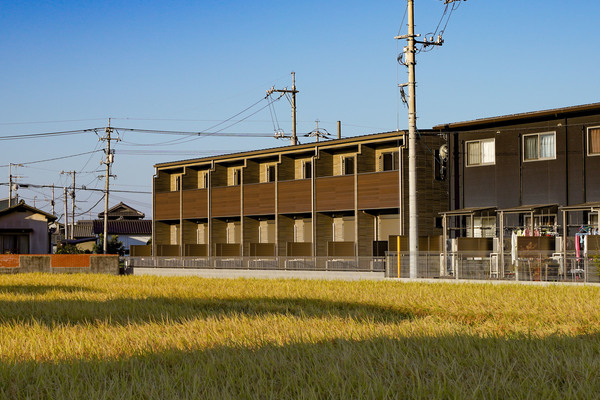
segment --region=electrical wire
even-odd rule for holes
[[[104,193],[97,202],[90,208],[87,211],[76,214],[74,215],[78,216],[81,216],[90,213],[105,197]]]
[[[95,151],[81,153],[70,155],[58,157],[47,159],[28,162],[24,162],[18,163],[24,166],[27,165],[40,163],[59,160],[90,154],[91,154],[102,151],[103,150],[93,150]],[[10,163],[5,165],[0,165],[0,167],[9,167]]]
[[[77,122],[83,122],[92,121],[105,120],[105,118],[92,118],[88,119],[84,119],[64,120],[42,121],[22,122],[10,122],[0,123],[0,125],[6,126],[7,125],[22,125],[39,124],[56,123]]]
[[[55,132],[39,133],[18,135],[0,136],[0,141],[9,140],[33,139],[45,137],[60,136],[80,134],[94,131],[101,128],[92,128],[90,129],[79,130],[65,131]]]

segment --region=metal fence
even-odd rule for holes
[[[600,256],[582,256],[568,255],[564,257],[559,252],[548,256],[512,258],[510,254],[504,254],[504,263],[499,254],[493,253],[483,256],[478,253],[449,253],[445,255],[438,253],[420,253],[417,268],[417,278],[444,279],[525,281],[562,282],[581,282],[600,283]],[[408,253],[401,253],[399,261],[397,253],[391,253],[386,256],[386,276],[408,278],[410,274]]]
[[[445,254],[420,252],[418,261],[416,278],[427,279],[485,280],[567,282],[600,282],[600,257],[577,257],[570,255],[564,258],[560,253],[547,257],[533,257],[512,259],[509,254],[505,255],[503,264],[497,253],[487,255],[463,253],[449,253]],[[410,278],[409,253],[400,253],[390,252],[384,257],[126,257],[127,267],[152,268],[215,269],[256,270],[313,271],[384,272],[386,277],[393,277]]]
[[[369,257],[127,257],[126,262],[129,267],[152,268],[180,268],[258,270],[285,270],[296,271],[300,270],[313,271],[345,271],[368,272],[385,272],[386,258],[382,257],[377,258]]]

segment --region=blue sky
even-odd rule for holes
[[[0,2],[0,87],[0,136],[105,127],[110,116],[113,126],[163,130],[203,131],[265,97],[267,88],[291,86],[291,70],[297,73],[299,134],[310,132],[319,118],[319,126],[335,134],[337,119],[342,121],[344,135],[349,136],[407,128],[407,109],[398,104],[397,83],[406,81],[406,69],[395,62],[402,44],[392,38],[400,32],[406,34],[406,21],[401,27],[406,1],[205,1],[34,1]],[[444,35],[445,46],[417,55],[417,91],[418,127],[424,129],[440,123],[597,102],[600,89],[596,66],[600,65],[596,28],[600,2],[588,0],[567,2],[555,0],[501,1],[468,0],[453,12]],[[153,164],[222,153],[287,145],[288,141],[270,138],[213,136],[172,145],[160,145],[174,137],[121,131],[123,141],[116,144],[114,189],[151,192]],[[24,163],[97,150],[104,146],[93,133],[27,140],[0,140],[0,182],[8,182],[8,163]],[[49,162],[24,165],[16,169],[24,183],[66,185],[71,181],[61,170],[77,171],[77,185],[102,188],[104,183],[99,178],[101,152]],[[434,32],[445,7],[441,0],[417,0],[415,6],[416,33]],[[274,124],[267,108],[224,132],[273,134]],[[151,196],[144,193],[114,193],[110,205],[123,201],[151,216]],[[49,212],[50,189],[20,189],[19,194],[29,202]],[[291,133],[291,111],[284,98],[273,105],[280,127]],[[88,211],[101,197],[97,191],[78,193],[78,212]],[[0,198],[8,195],[7,186],[0,186]],[[102,202],[92,210],[92,217],[102,209]],[[57,201],[57,213],[62,214],[62,201]]]

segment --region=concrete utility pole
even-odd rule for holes
[[[74,240],[74,235],[75,213],[75,198],[76,176],[76,171],[61,171],[61,175],[62,174],[72,175],[73,179],[71,195],[72,205],[71,203],[72,213],[70,234],[69,238]]]
[[[416,42],[415,38],[419,36],[414,34],[414,0],[407,0],[408,30],[408,34],[403,36],[398,36],[394,39],[407,39],[407,46],[404,50],[406,60],[405,64],[408,68],[408,84],[400,87],[408,86],[409,90],[408,112],[409,128],[408,148],[409,152],[408,159],[408,179],[409,225],[409,274],[410,278],[417,278],[418,254],[418,216],[416,186],[417,179],[416,164],[416,95],[415,66],[416,62],[415,57],[415,46]],[[401,257],[400,252],[400,248],[398,248],[398,257]],[[400,215],[400,220],[402,220],[402,215]]]
[[[67,187],[64,187],[64,206],[65,226],[65,240],[68,239],[68,230],[69,232],[68,225],[68,206],[67,201],[68,203],[67,191]]]
[[[409,270],[410,278],[417,278],[419,249],[418,246],[418,222],[417,193],[416,189],[417,183],[416,160],[416,121],[417,117],[416,108],[416,86],[415,69],[416,61],[415,56],[417,43],[426,46],[441,46],[443,42],[441,34],[435,39],[420,41],[415,40],[421,35],[414,33],[414,0],[407,0],[408,30],[408,35],[394,37],[397,39],[407,39],[407,45],[404,49],[404,54],[406,60],[404,64],[408,67],[408,84],[404,84],[398,85],[402,88],[408,86],[409,91],[408,108],[409,135],[408,144],[409,155],[408,156],[409,166],[408,164],[409,173],[408,177],[409,183],[408,187],[409,215],[409,253],[410,257]],[[444,0],[444,4],[449,4],[459,0]]]
[[[52,215],[56,215],[55,210],[55,200],[54,183],[52,186],[52,198],[51,202],[52,210]]]
[[[291,74],[292,74],[293,82],[291,90],[286,88],[282,89],[275,89],[273,87],[267,91],[267,97],[271,94],[276,92],[278,93],[282,93],[286,95],[286,97],[291,93],[291,100],[288,96],[292,109],[293,129],[291,140],[291,145],[298,145],[297,133],[296,128],[297,128],[296,115],[296,95],[298,92],[295,85],[295,72],[292,71]],[[281,136],[278,136],[279,139]]]
[[[101,162],[106,165],[105,182],[105,188],[104,192],[105,198],[104,216],[103,239],[103,253],[106,254],[107,252],[107,242],[108,220],[109,194],[109,180],[111,176],[110,169],[111,171],[111,166],[114,161],[114,155],[111,151],[111,140],[119,141],[119,138],[111,138],[112,130],[113,130],[110,126],[110,117],[108,127],[105,128],[106,136],[99,140],[106,140],[107,144],[106,153],[106,161]]]
[[[20,176],[13,176],[12,173],[12,168],[13,166],[17,167],[19,166],[23,167],[23,164],[19,164],[9,163],[9,192],[8,203],[8,207],[12,207],[13,187],[13,178],[17,178]]]

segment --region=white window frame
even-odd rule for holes
[[[556,159],[556,131],[547,131],[549,132],[544,132],[529,134],[524,134],[522,137],[522,158],[523,162],[531,162],[552,160]],[[541,144],[540,137],[544,135],[550,135],[551,133],[554,137],[554,149],[552,157],[541,157]],[[531,137],[533,136],[537,136],[538,149],[537,154],[537,158],[531,159],[526,159],[526,154],[525,141],[526,137]]]
[[[302,160],[301,163],[301,173],[302,179],[311,179],[312,175],[312,160]],[[307,177],[306,170],[308,164],[309,168],[309,169],[311,177]]]
[[[380,157],[380,164],[379,166],[380,172],[393,171],[397,171],[399,168],[399,152],[397,151],[389,150],[391,151],[386,151],[381,153],[379,157]],[[392,164],[391,169],[386,169],[384,160],[385,156],[391,156],[391,162]]]
[[[484,138],[486,139],[473,140],[465,142],[465,165],[468,167],[475,167],[482,166],[495,165],[495,154],[496,156],[495,148],[495,138]],[[490,142],[494,143],[494,157],[493,161],[489,162],[483,162],[481,161],[483,157],[481,142]],[[469,164],[469,154],[468,149],[470,143],[479,143],[480,152],[479,157],[480,162]]]
[[[591,147],[590,142],[590,132],[592,129],[596,129],[600,130],[600,126],[593,126],[587,128],[587,133],[586,137],[587,141],[587,155],[590,156],[600,156],[600,151],[593,153],[590,151]]]
[[[344,176],[354,175],[355,172],[357,167],[356,163],[356,159],[355,155],[344,155],[346,156],[341,156],[341,175]],[[351,158],[352,162],[353,171],[352,173],[348,173],[346,167],[346,160]]]

